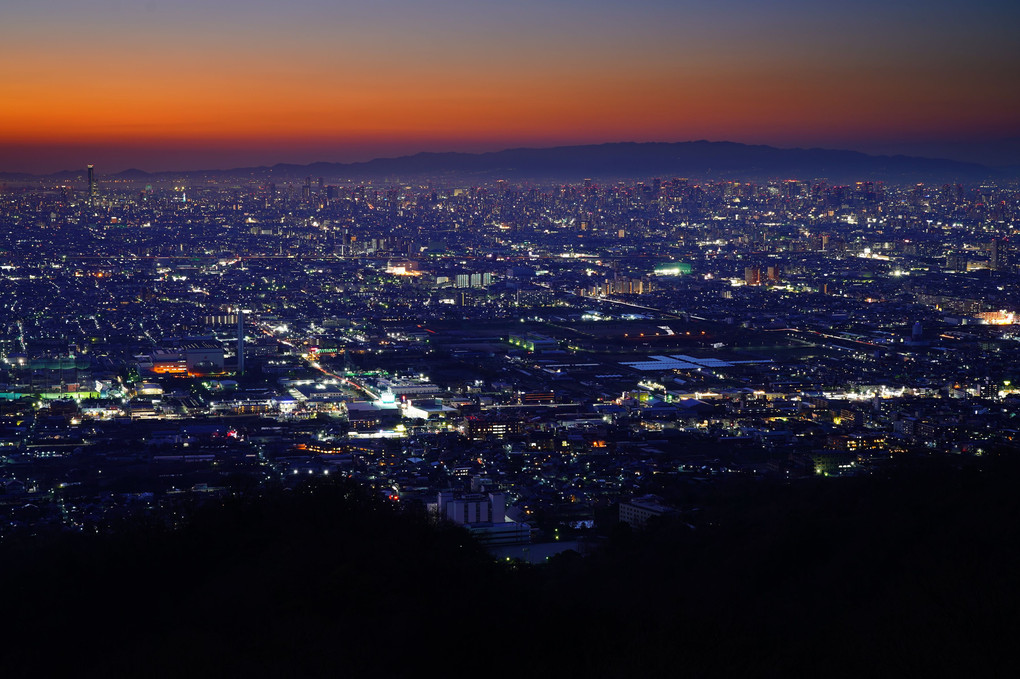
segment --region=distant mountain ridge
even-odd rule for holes
[[[308,176],[333,179],[402,180],[421,179],[493,181],[497,179],[579,181],[583,179],[636,179],[671,176],[731,180],[809,179],[824,178],[834,182],[869,180],[895,183],[918,182],[969,182],[1016,179],[1020,173],[1018,167],[996,168],[960,161],[898,155],[884,156],[845,150],[781,148],[732,142],[693,141],[689,142],[627,142],[542,148],[518,148],[486,153],[432,152],[352,163],[317,162],[305,165],[291,164],[218,170],[148,173],[135,168],[105,177],[129,180],[154,179],[185,176],[276,180],[301,180]],[[54,179],[70,179],[82,176],[84,171],[66,171],[45,176]],[[0,174],[0,179],[15,181],[34,178],[24,174]]]

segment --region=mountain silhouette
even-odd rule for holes
[[[838,183],[867,180],[897,183],[920,182],[974,182],[1015,179],[1020,173],[1015,166],[994,168],[974,163],[899,155],[883,156],[845,150],[784,148],[728,142],[692,141],[671,143],[650,142],[644,143],[627,142],[542,148],[518,148],[486,153],[432,152],[352,163],[323,162],[183,172],[145,172],[136,168],[106,177],[126,180],[168,177],[261,179],[268,180],[301,180],[309,176],[335,179],[400,181],[418,179],[457,181],[530,180],[579,181],[586,178],[603,180],[684,177],[695,179],[743,180],[822,179]],[[47,177],[64,179],[84,175],[84,170],[58,172]],[[2,180],[25,180],[30,174],[0,174]]]

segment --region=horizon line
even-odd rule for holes
[[[646,141],[626,140],[568,144],[536,145],[515,145],[480,151],[460,150],[424,150],[388,155],[379,155],[363,160],[327,160],[323,159],[307,162],[290,162],[282,161],[270,164],[246,165],[242,164],[228,167],[200,167],[188,169],[148,170],[135,166],[101,174],[97,172],[97,176],[114,176],[130,172],[136,172],[151,175],[226,173],[242,171],[269,170],[280,167],[297,168],[323,164],[342,166],[364,165],[379,161],[429,156],[453,155],[460,156],[482,156],[517,151],[537,151],[631,145],[638,146],[694,144],[732,145],[790,151],[822,151],[857,154],[871,158],[904,158],[948,162],[990,170],[1011,167],[1012,163],[998,165],[950,158],[942,156],[899,153],[877,153],[836,146],[808,145],[778,145],[767,143],[753,143],[728,140],[713,140],[703,138],[677,141],[650,140]],[[87,166],[102,167],[87,161],[78,168],[66,168],[49,172],[35,172],[0,169],[0,175],[16,175],[40,179],[83,172]]]

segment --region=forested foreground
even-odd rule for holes
[[[966,465],[937,464],[891,472],[882,478],[822,479],[789,485],[758,482],[705,490],[697,500],[701,510],[638,532],[617,525],[589,556],[566,553],[539,567],[495,562],[460,529],[434,523],[343,483],[313,486],[203,508],[186,528],[172,532],[155,525],[132,525],[111,536],[68,536],[43,544],[8,546],[0,555],[3,590],[2,676],[423,676],[431,669],[457,676],[621,676],[828,676],[951,674],[983,675],[1009,659],[1018,626],[1018,464],[1000,460]]]

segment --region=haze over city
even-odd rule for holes
[[[512,147],[631,141],[723,140],[788,147],[819,147],[943,157],[992,164],[1017,163],[1020,120],[1020,68],[1015,37],[1020,26],[1020,8],[1014,2],[861,2],[838,5],[797,0],[768,3],[734,0],[711,3],[647,0],[631,3],[567,0],[555,3],[448,0],[428,3],[388,0],[368,4],[309,0],[293,2],[87,2],[47,0],[7,3],[0,47],[0,170],[45,173],[95,164],[107,173],[135,166],[148,171],[223,168],[284,162],[348,161],[429,151],[489,151]]]

